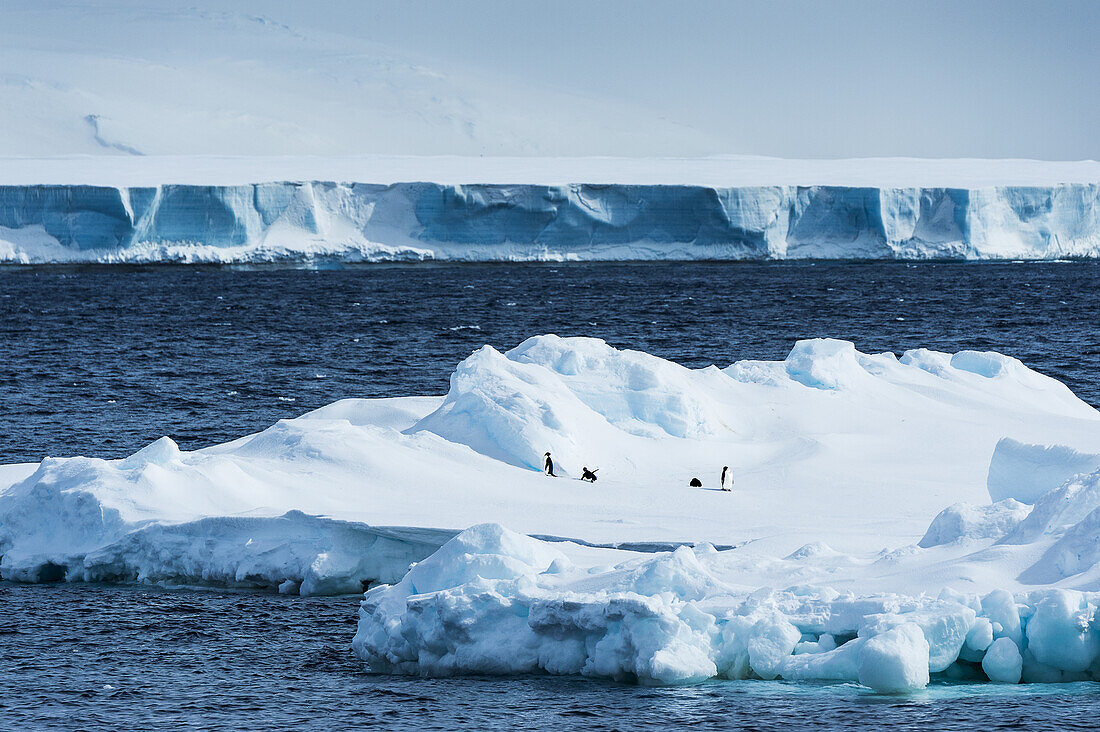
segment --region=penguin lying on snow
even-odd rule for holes
[[[691,487],[702,487],[703,485],[701,481],[696,477],[694,477],[690,480],[689,485]]]
[[[582,467],[582,473],[580,479],[589,481],[594,483],[597,479],[596,472],[598,472],[598,468],[594,470],[590,470],[586,467]]]

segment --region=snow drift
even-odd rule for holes
[[[19,263],[82,262],[349,262],[451,260],[455,261],[850,258],[1047,259],[1100,256],[1100,183],[1072,183],[1030,187],[916,188],[775,185],[744,187],[647,184],[492,184],[287,182],[240,185],[159,185],[151,187],[72,185],[0,185],[0,261]]]
[[[376,670],[424,673],[577,673],[649,683],[692,683],[712,676],[852,680],[880,690],[916,689],[937,673],[1002,681],[1082,679],[1097,676],[1096,593],[1100,586],[1100,468],[1088,470],[1100,444],[1100,414],[1059,383],[998,352],[863,354],[848,342],[823,339],[797,342],[784,362],[745,361],[697,370],[592,339],[537,336],[504,353],[486,345],[457,366],[447,396],[343,401],[228,443],[186,453],[165,437],[125,459],[57,458],[0,469],[0,575],[8,580],[142,582],[264,588],[306,594],[368,591],[354,648]],[[553,452],[563,478],[549,479],[538,469],[543,451]],[[715,490],[722,464],[738,473],[734,493]],[[575,480],[582,464],[602,469],[596,485]]]
[[[611,100],[606,94],[584,96],[538,84],[526,73],[513,80],[499,69],[471,67],[467,52],[458,60],[431,48],[387,38],[380,44],[361,31],[362,8],[334,3],[307,9],[292,0],[234,3],[195,0],[185,6],[157,7],[141,0],[114,0],[87,5],[64,2],[5,3],[0,30],[0,156],[84,155],[99,158],[165,155],[358,155],[375,153],[492,155],[637,154],[702,153],[716,148],[713,140],[659,112]]]

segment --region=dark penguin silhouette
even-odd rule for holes
[[[734,484],[733,473],[728,466],[724,466],[721,475],[721,491],[732,491],[733,485]]]
[[[690,480],[689,485],[691,487],[702,487],[702,482],[696,477],[694,477]]]
[[[552,477],[556,477],[554,471],[554,465],[551,456],[550,452],[546,452],[544,459],[544,473],[548,476]]]
[[[597,476],[595,474],[599,470],[590,470],[586,467],[582,468],[581,480],[586,480],[590,482],[594,482],[597,480]]]

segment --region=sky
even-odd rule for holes
[[[341,154],[693,156],[731,154],[803,158],[900,156],[1100,160],[1100,1],[786,0],[668,2],[664,0],[449,1],[427,0],[234,0],[193,0],[184,6],[167,0],[43,0],[29,4],[0,3],[0,155],[145,154],[337,155]]]
[[[904,156],[931,157],[1023,157],[1045,159],[1100,159],[1100,2],[1092,0],[907,1],[875,0],[636,2],[617,1],[536,3],[489,0],[470,3],[404,1],[372,3],[356,22],[355,31],[382,43],[427,48],[434,55],[504,72],[517,80],[621,100],[691,126],[715,140],[721,152],[797,157]]]

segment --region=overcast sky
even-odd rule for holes
[[[551,2],[386,0],[345,4],[346,31],[396,48],[413,49],[441,65],[460,64],[501,77],[500,84],[527,84],[610,98],[693,127],[714,142],[716,152],[802,157],[890,156],[1100,159],[1100,2],[1094,0],[1021,1],[859,0],[649,2],[573,0]],[[316,10],[303,4],[301,22]]]

